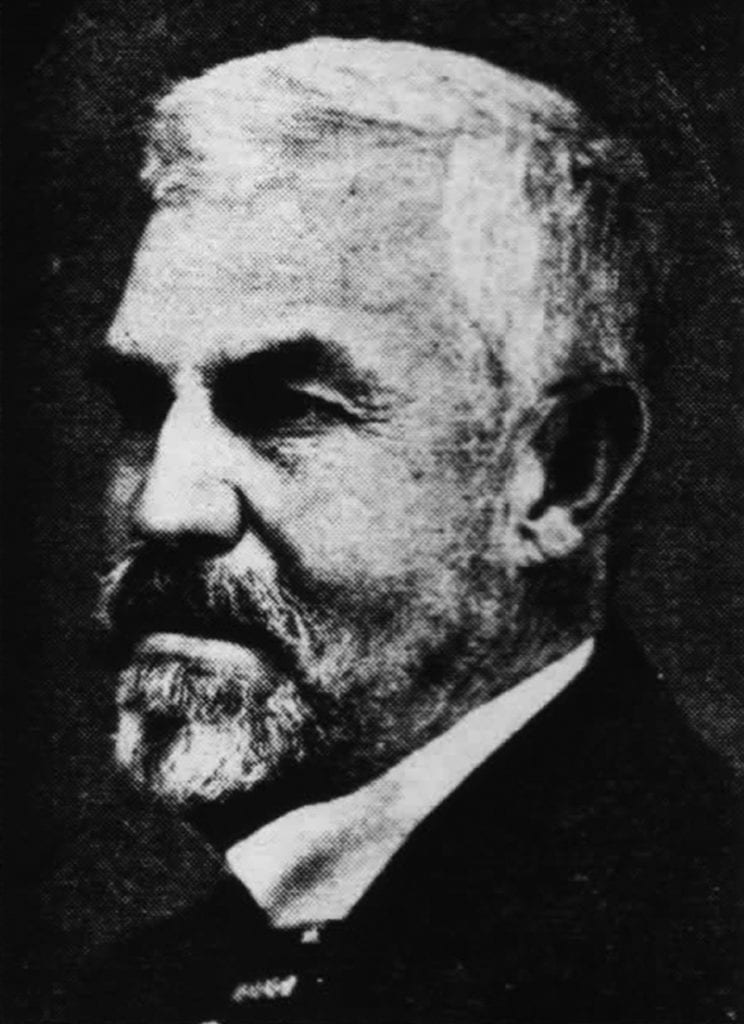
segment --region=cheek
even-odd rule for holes
[[[288,529],[307,571],[329,583],[391,582],[436,573],[450,560],[449,553],[457,541],[466,512],[463,492],[436,453],[415,454],[394,445],[375,447],[360,444],[327,458],[323,466],[316,465],[304,488],[298,488]]]

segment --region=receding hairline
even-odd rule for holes
[[[178,82],[156,101],[150,122],[143,179],[159,200],[168,197],[176,167],[182,172],[174,190],[196,187],[197,179],[238,177],[239,167],[248,175],[257,153],[283,141],[299,146],[324,146],[345,135],[380,144],[446,148],[458,136],[486,138],[507,134],[517,141],[549,142],[563,138],[570,148],[590,147],[590,160],[606,162],[605,151],[617,148],[606,132],[593,123],[576,103],[553,88],[470,55],[409,42],[316,37],[300,43],[218,64],[198,77]],[[614,151],[609,159],[617,164]]]
[[[466,130],[465,124],[452,118],[453,108],[443,112],[438,104],[442,97],[460,98],[485,116],[505,105],[534,114],[550,117],[568,127],[586,118],[580,107],[557,89],[469,54],[406,41],[328,37],[314,37],[305,41],[224,62],[209,69],[199,76],[176,83],[168,93],[176,102],[206,88],[231,88],[242,83],[246,87],[252,79],[265,88],[269,78],[276,77],[277,84],[295,86],[299,92],[311,82],[309,89],[318,99],[343,87],[338,74],[347,76],[347,86],[369,84],[377,86],[378,96],[387,83],[391,105],[387,117],[381,112],[379,120],[412,125],[416,117],[401,115],[400,98],[407,82],[411,94],[418,93],[418,99],[428,101],[420,109],[421,125],[426,131],[427,112],[435,107],[438,121],[449,120],[446,131]],[[369,94],[359,90],[358,98],[363,106]]]

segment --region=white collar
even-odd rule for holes
[[[580,673],[593,653],[594,641],[589,639],[555,662],[462,717],[449,730],[407,756],[386,773],[352,793],[324,803],[301,807],[270,823],[233,846],[226,855],[231,871],[249,890],[275,927],[288,928],[345,918],[415,828],[483,762],[521,728]]]

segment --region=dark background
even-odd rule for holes
[[[519,4],[429,3],[418,16],[413,4],[358,2],[337,6],[310,2],[283,9],[251,2],[137,0],[69,5],[35,2],[5,7],[6,155],[4,182],[6,300],[3,351],[4,635],[2,779],[3,819],[3,914],[7,975],[0,1006],[2,1020],[41,1022],[50,978],[74,966],[86,949],[143,918],[175,909],[209,886],[220,866],[185,827],[147,806],[111,776],[107,732],[112,726],[110,685],[92,668],[88,648],[88,619],[101,551],[100,496],[112,435],[106,411],[81,383],[80,356],[109,320],[147,210],[132,184],[139,164],[136,124],[144,98],[171,76],[194,73],[221,60],[302,37],[314,26],[342,34],[394,34],[403,12],[416,37],[446,41],[455,8],[481,37],[492,7],[506,7],[508,64],[548,78],[591,102],[596,94],[609,121],[628,121],[647,135],[671,202],[685,211],[675,226],[686,277],[675,302],[656,319],[655,432],[649,456],[619,523],[617,600],[695,726],[744,777],[744,581],[740,402],[741,295],[731,240],[744,238],[741,63],[743,27],[740,2],[633,2],[635,28],[616,4],[549,4],[551,32],[520,21]],[[668,106],[686,123],[682,140],[667,125],[669,112],[645,107],[642,94],[658,92],[661,70],[676,91]],[[707,165],[680,185],[673,168],[702,154]],[[444,9],[441,26],[430,12]]]

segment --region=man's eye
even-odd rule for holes
[[[173,398],[171,391],[164,381],[140,378],[135,380],[122,380],[105,384],[104,387],[116,411],[122,428],[125,432],[135,434],[143,433],[151,434],[159,431],[165,419]]]
[[[298,388],[286,387],[266,387],[259,393],[252,389],[248,392],[236,387],[225,386],[215,394],[214,409],[217,416],[234,432],[253,437],[310,435],[351,419],[350,413],[341,404]]]

